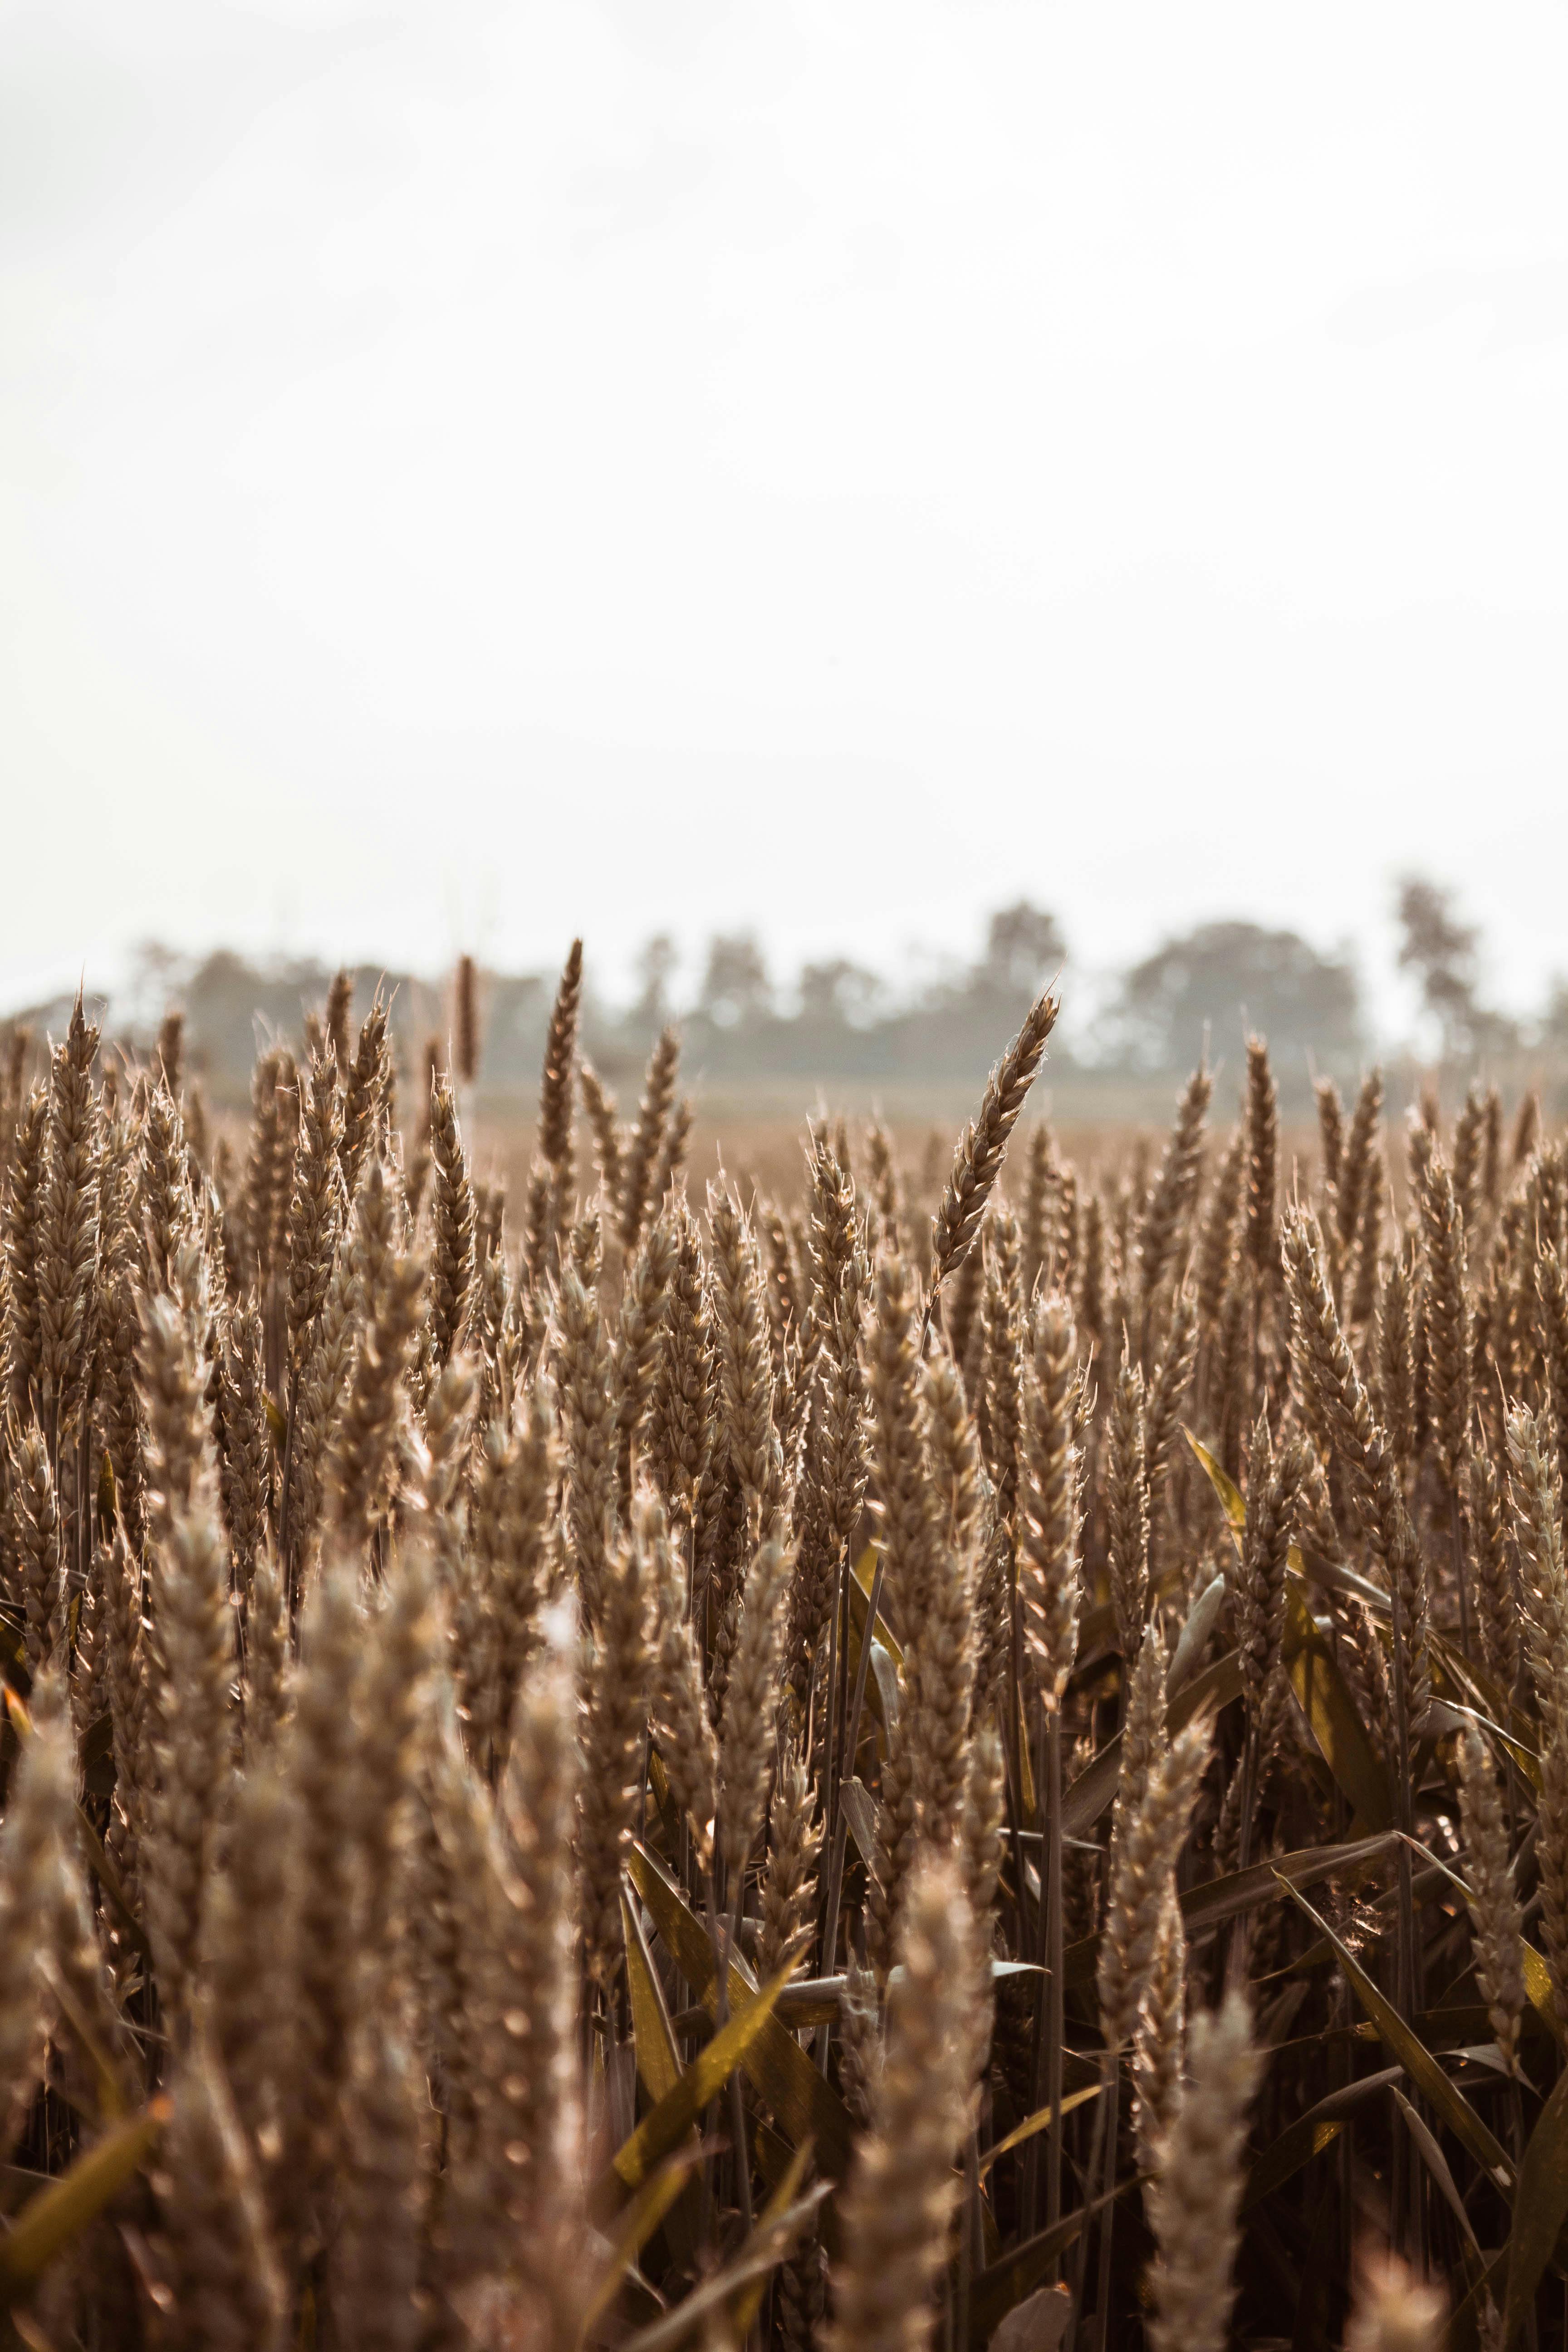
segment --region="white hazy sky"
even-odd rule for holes
[[[0,772],[5,860],[0,991],[103,970],[141,937],[441,962],[465,944],[512,967],[554,959],[579,926],[609,971],[649,929],[755,926],[781,963],[832,947],[892,961],[911,940],[966,951],[988,907],[1025,893],[1058,909],[1081,962],[1101,967],[1206,914],[1247,911],[1384,960],[1390,877],[1409,860],[1456,884],[1488,930],[1499,992],[1526,1003],[1568,954],[1563,933],[1568,677],[1568,15],[1560,5],[1118,5],[1111,0],[420,0],[384,7],[344,0],[0,0]]]

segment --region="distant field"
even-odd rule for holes
[[[752,1095],[731,1092],[715,1100],[700,1094],[688,1163],[692,1197],[698,1203],[721,1167],[781,1202],[794,1200],[804,1182],[809,1121],[819,1115],[816,1108],[791,1116],[771,1087]],[[1112,1170],[1142,1149],[1155,1161],[1167,1129],[1176,1090],[1163,1081],[1146,1088],[1126,1088],[1120,1109],[1091,1119],[1044,1118],[1059,1154],[1087,1173]],[[962,1126],[976,1108],[974,1097],[935,1089],[926,1097],[883,1102],[879,1108],[902,1172],[923,1208],[934,1211]],[[504,1180],[510,1202],[521,1201],[536,1145],[537,1124],[479,1091],[466,1111],[466,1135],[478,1174]],[[1318,1149],[1315,1129],[1287,1123],[1280,1131],[1285,1170],[1308,1162]],[[853,1153],[876,1112],[869,1102],[854,1110],[827,1095],[829,1129],[843,1112]],[[1041,1118],[1045,1106],[1033,1101],[1019,1129],[1020,1145]],[[1022,1152],[1016,1145],[1011,1160],[1021,1166]]]

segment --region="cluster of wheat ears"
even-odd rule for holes
[[[0,2323],[26,2346],[672,2347],[1115,2347],[1562,2345],[1568,2152],[1568,1603],[1560,1498],[1568,1439],[1568,1177],[1563,1148],[1475,1090],[1447,1134],[1428,1103],[1390,1157],[1375,1073],[1348,1115],[1324,1083],[1312,1163],[1285,1167],[1267,1047],[1252,1039],[1235,1134],[1209,1150],[1210,1073],[1194,1074],[1159,1159],[1127,1141],[1078,1171],[1035,1121],[1003,1164],[1057,1011],[1042,997],[996,1067],[940,1192],[908,1178],[882,1129],[813,1124],[793,1202],[717,1180],[690,1199],[675,1037],[659,1040],[630,1127],[577,1052],[578,949],[557,994],[521,1211],[473,1174],[457,1110],[475,1055],[471,971],[461,974],[454,1077],[436,1063],[400,1128],[385,1011],[337,982],[301,1055],[262,1055],[248,1134],[209,1138],[172,1020],[150,1062],[105,1054],[80,1005],[33,1084],[25,1039],[0,1076],[5,1216],[0,1623],[7,1709],[0,1851]]]

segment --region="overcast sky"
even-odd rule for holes
[[[1199,917],[1242,910],[1355,947],[1376,981],[1393,876],[1410,861],[1458,885],[1489,932],[1499,993],[1523,1003],[1568,957],[1563,918],[1568,773],[1568,15],[1561,5],[1059,5],[1038,0],[437,0],[380,7],[339,0],[0,0],[0,747],[6,863],[0,987],[11,999],[149,937],[442,963],[464,945],[510,967],[554,960],[578,927],[611,972],[648,930],[755,927],[780,964],[832,947],[890,963],[912,940],[965,953],[988,907],[1026,894],[1058,909],[1081,962],[1104,967]]]

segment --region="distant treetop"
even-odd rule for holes
[[[1236,1058],[1247,1030],[1266,1035],[1277,1070],[1310,1052],[1325,1068],[1355,1065],[1363,1047],[1358,981],[1351,962],[1323,954],[1297,934],[1241,920],[1213,921],[1169,940],[1126,975],[1108,1023],[1118,1058],[1147,1069],[1181,1069],[1196,1064],[1207,1035],[1210,1058]]]
[[[1054,915],[1022,900],[992,915],[980,974],[994,988],[1034,998],[1066,959],[1066,942]]]
[[[1455,893],[1417,876],[1406,876],[1397,887],[1396,915],[1401,935],[1397,963],[1418,978],[1424,1007],[1437,1027],[1444,1059],[1457,1061],[1511,1049],[1518,1042],[1516,1023],[1481,1004],[1479,928],[1459,922],[1455,912]]]

